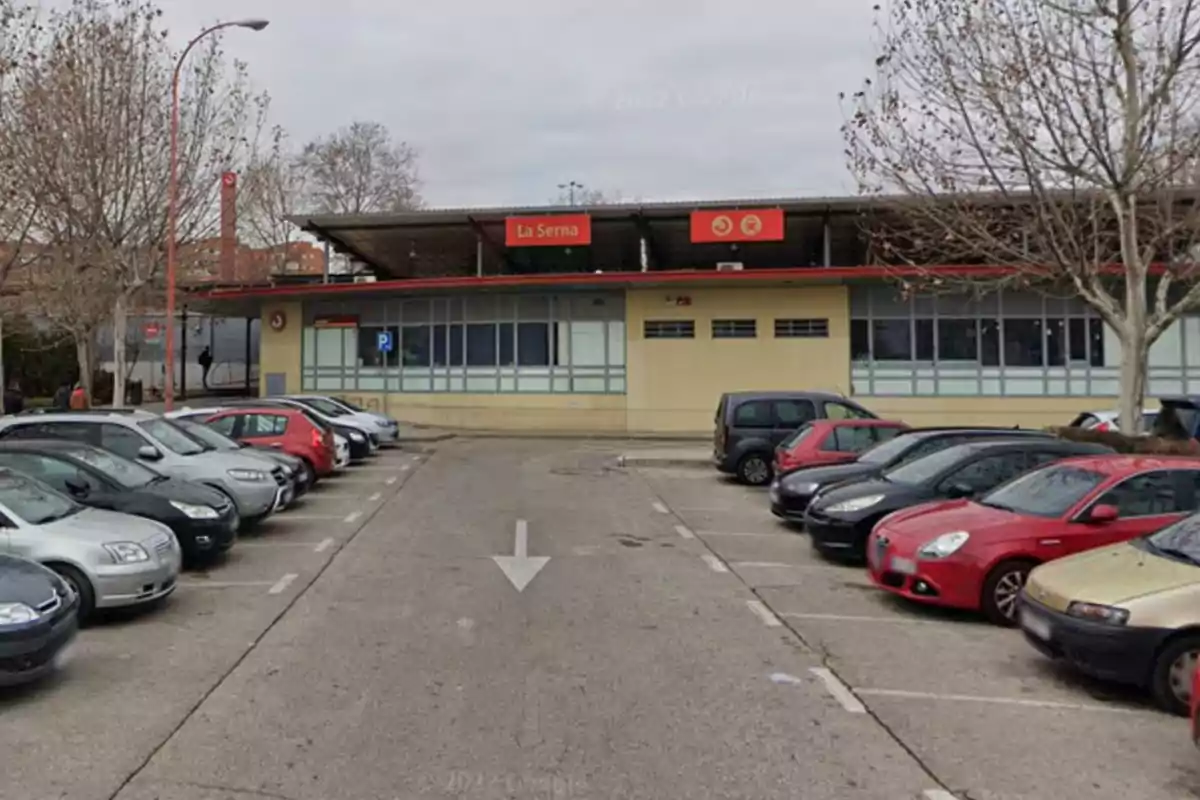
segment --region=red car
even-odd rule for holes
[[[956,500],[926,504],[890,514],[876,525],[867,543],[868,569],[872,581],[884,590],[921,603],[983,612],[994,624],[1015,624],[1018,596],[1031,569],[1040,563],[1148,534],[1196,510],[1200,486],[1200,460],[1190,458],[1126,456],[1074,457],[1028,472],[976,500]]]
[[[240,407],[218,413],[206,419],[205,423],[229,437],[253,445],[275,447],[302,460],[309,471],[310,484],[320,477],[328,476],[335,471],[336,448],[332,433],[318,428],[301,410],[278,407],[262,408],[246,408]]]
[[[901,431],[908,429],[907,425],[901,422],[875,419],[856,419],[834,420],[824,419],[810,422],[801,427],[776,448],[774,455],[774,470],[777,475],[801,468],[840,464],[856,460],[860,454],[880,443],[889,440]]]

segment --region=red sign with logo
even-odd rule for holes
[[[358,326],[359,318],[355,315],[333,315],[314,318],[313,328],[353,328]]]
[[[758,209],[754,210],[716,210],[694,211],[691,216],[691,243],[783,241],[784,237],[784,212],[780,209]]]
[[[578,246],[591,244],[591,220],[589,214],[572,214],[566,215],[527,216],[506,218],[506,245],[510,247],[539,246]]]
[[[143,326],[144,337],[147,342],[156,342],[160,337],[163,331],[163,327],[159,323],[153,322],[149,322]]]

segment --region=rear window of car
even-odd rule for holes
[[[983,505],[1002,509],[1025,515],[1052,518],[1059,518],[1098,487],[1105,482],[1106,476],[1102,473],[1071,465],[1051,465],[1025,474],[983,496],[978,502]]]
[[[781,449],[788,450],[792,449],[810,435],[814,431],[814,427],[810,424],[806,424],[796,430],[786,439],[780,445]]]

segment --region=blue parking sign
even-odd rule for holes
[[[387,353],[393,350],[394,339],[392,331],[381,331],[377,333],[377,348],[379,352]]]

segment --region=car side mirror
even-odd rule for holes
[[[1102,524],[1109,523],[1117,520],[1120,516],[1119,509],[1115,506],[1107,504],[1101,504],[1093,507],[1087,516],[1086,521],[1091,523]]]
[[[83,497],[88,495],[90,491],[89,486],[85,483],[74,478],[69,478],[65,481],[65,485],[72,495]]]
[[[975,490],[970,486],[964,483],[954,483],[947,487],[945,492],[946,496],[952,499],[960,499],[970,497],[975,494]]]
[[[152,446],[146,445],[140,447],[137,454],[139,459],[150,461],[156,461],[162,459],[162,453],[157,449]]]

